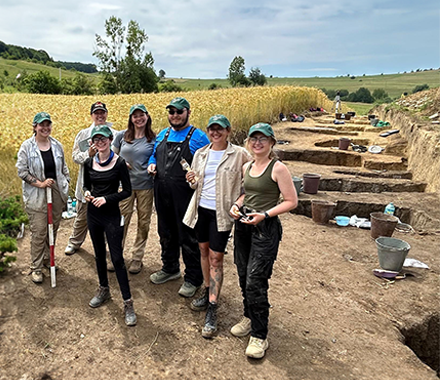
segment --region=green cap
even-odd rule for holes
[[[265,135],[265,136],[275,138],[275,135],[272,128],[269,124],[260,122],[252,126],[251,127],[249,131],[248,136],[250,136],[254,133],[259,132]]]
[[[173,99],[172,99],[168,106],[165,108],[174,107],[180,110],[185,108],[190,109],[190,105],[188,101],[185,98],[181,97],[177,97]]]
[[[97,135],[103,135],[101,136],[112,138],[113,136],[112,132],[108,126],[106,125],[96,125],[98,126],[94,126],[91,133],[91,138],[92,138]]]
[[[46,120],[50,121],[52,124],[52,122],[51,118],[49,114],[45,112],[41,112],[36,114],[33,120],[33,123],[39,124]]]
[[[215,124],[221,125],[220,126],[225,129],[231,126],[229,120],[223,115],[219,114],[211,117],[210,117],[207,128]]]
[[[140,104],[135,104],[137,105],[133,105],[130,109],[130,111],[129,115],[131,116],[136,110],[140,110],[145,113],[148,114],[148,112],[145,106],[146,105]]]

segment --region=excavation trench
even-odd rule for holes
[[[440,317],[439,313],[434,313],[425,318],[419,323],[406,327],[400,329],[401,332],[405,339],[405,343],[417,356],[421,361],[437,372],[437,376],[440,377]]]

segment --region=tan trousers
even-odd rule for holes
[[[68,245],[72,246],[78,250],[85,240],[87,235],[88,228],[87,223],[87,203],[79,201],[77,203],[77,211],[76,209],[77,214],[74,221],[73,230],[68,242]]]
[[[135,200],[136,201],[136,205],[138,220],[136,239],[131,251],[132,260],[142,261],[145,252],[145,248],[148,237],[150,225],[153,203],[153,196],[154,192],[153,188],[148,190],[133,190],[132,194],[129,198],[125,199],[119,203],[121,213],[125,219],[124,231],[123,246],[125,245],[125,240],[132,215],[134,211]]]
[[[37,212],[33,210],[26,209],[29,219],[31,238],[31,270],[41,270],[43,266],[43,262],[49,260],[50,254],[48,231],[48,220],[47,209],[42,212]],[[61,196],[56,185],[52,186],[52,213],[54,237],[54,245],[56,241],[57,230],[60,224],[62,212],[64,207],[64,203],[61,198]]]

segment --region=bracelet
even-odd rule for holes
[[[266,219],[270,218],[270,216],[265,210],[264,214],[265,218]]]

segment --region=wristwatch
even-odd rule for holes
[[[266,219],[270,218],[270,216],[265,210],[264,214],[265,218]]]

